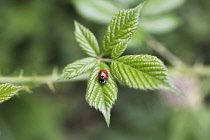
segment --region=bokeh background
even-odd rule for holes
[[[118,99],[112,109],[110,128],[107,128],[103,117],[101,113],[89,107],[85,100],[85,95],[87,76],[83,79],[72,82],[58,83],[54,84],[56,91],[53,93],[47,85],[40,85],[32,89],[32,93],[24,92],[0,105],[0,140],[111,140],[209,140],[210,136],[210,110],[209,106],[210,100],[210,24],[210,0],[148,0],[142,11],[140,21],[140,25],[124,54],[146,54],[155,55],[163,61],[169,69],[170,77],[174,84],[184,92],[184,96],[175,95],[166,91],[146,91],[130,89],[124,86],[119,84],[119,90]],[[50,75],[54,67],[58,67],[58,73],[61,73],[63,67],[69,63],[81,58],[86,57],[86,54],[81,50],[74,37],[74,19],[91,30],[96,36],[100,44],[108,23],[112,16],[120,10],[134,7],[144,1],[140,0],[0,0],[0,71],[1,77],[8,76],[18,77],[19,73],[24,70],[24,76],[32,76],[34,73],[38,75]]]

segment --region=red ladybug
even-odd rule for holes
[[[105,84],[108,79],[108,72],[105,70],[100,70],[98,74],[98,79],[100,84],[103,85]]]

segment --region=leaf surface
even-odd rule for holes
[[[118,58],[120,55],[121,57],[121,55],[124,51],[126,48],[127,42],[123,41],[124,42],[120,42],[120,43],[115,46],[117,47],[114,47],[111,53],[111,58],[114,59]]]
[[[161,14],[168,13],[176,8],[181,7],[179,6],[183,5],[186,0],[157,0],[159,1],[155,0],[149,0],[145,5],[145,7],[142,14],[144,14],[146,16],[156,16]]]
[[[176,16],[172,14],[168,14],[166,15],[162,15],[157,17],[149,18],[145,19],[147,18],[142,19],[141,24],[142,28],[147,32],[157,34],[161,34],[170,32],[177,28],[180,24],[181,23],[179,18]]]
[[[145,89],[143,90],[150,89],[165,89],[170,90],[173,92],[180,94],[180,92],[176,87],[171,84],[168,78],[168,75],[166,67],[164,65],[157,57],[148,55],[128,55],[119,58],[111,63],[111,70],[116,79],[121,83],[128,86],[129,87],[139,89]]]
[[[91,69],[97,64],[97,60],[96,59],[91,57],[89,57],[81,59],[69,64],[63,69],[63,73],[61,75],[59,79],[60,80],[70,79],[80,75],[86,72]]]
[[[1,103],[9,99],[13,96],[17,94],[19,90],[23,89],[23,86],[16,86],[12,84],[8,83],[4,84],[1,84],[0,87],[0,103]]]
[[[122,10],[112,18],[108,26],[108,28],[104,36],[102,43],[102,48],[101,46],[102,52],[106,55],[110,55],[112,51],[113,48],[117,46],[121,42],[128,42],[128,41],[132,36],[137,27],[141,9],[144,3],[142,4],[141,4],[135,8],[132,9]]]
[[[90,30],[86,28],[82,25],[75,21],[75,36],[77,41],[85,53],[87,53],[89,56],[96,57],[100,54],[99,49],[98,43],[94,35]]]
[[[94,108],[99,110],[103,115],[106,121],[108,127],[110,123],[110,115],[111,109],[114,103],[117,98],[117,94],[118,90],[115,79],[113,77],[108,66],[104,63],[99,63],[101,64],[96,65],[89,77],[88,84],[86,92],[86,99],[88,103],[91,107],[93,106]],[[103,69],[106,70],[107,70],[109,77],[105,84],[103,85],[101,85],[98,81],[98,72]]]
[[[71,0],[72,4],[74,4],[74,6],[79,14],[84,18],[86,18],[88,20],[92,21],[96,23],[105,24],[109,23],[110,19],[113,15],[113,13],[120,11],[118,10],[123,8],[123,6],[115,2],[116,1],[104,0]]]

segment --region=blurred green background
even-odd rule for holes
[[[209,106],[210,100],[210,28],[209,24],[210,20],[210,1],[206,0],[148,0],[141,14],[140,23],[139,27],[124,54],[148,54],[155,55],[165,62],[168,68],[171,78],[175,85],[181,89],[185,95],[181,97],[165,91],[146,91],[130,89],[119,84],[119,91],[118,98],[112,110],[110,128],[107,128],[103,117],[101,113],[89,107],[85,100],[86,78],[81,81],[55,84],[56,92],[53,94],[46,85],[33,89],[32,94],[24,92],[0,105],[0,140],[108,140],[209,140],[210,136],[210,110]],[[87,56],[79,47],[74,38],[74,19],[92,31],[96,36],[100,43],[109,21],[113,15],[122,9],[132,8],[144,1],[140,0],[0,0],[0,72],[1,76],[17,76],[22,68],[25,76],[29,76],[33,73],[40,75],[51,74],[53,67],[57,66],[60,74],[63,67],[69,63]]]

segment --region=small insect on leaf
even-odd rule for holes
[[[86,92],[86,100],[90,106],[95,108],[95,109],[100,111],[103,115],[107,124],[108,128],[109,127],[110,121],[110,117],[111,109],[117,98],[118,89],[117,86],[116,81],[113,76],[108,65],[106,63],[102,62],[102,63],[97,64],[93,69],[91,73],[89,78],[87,87]],[[104,85],[101,85],[99,81],[98,82],[98,78],[99,72],[102,70],[105,70],[109,76],[105,74],[106,75],[108,79]],[[105,71],[101,71],[103,72]]]
[[[98,74],[98,79],[100,84],[103,85],[105,84],[108,79],[108,72],[105,70],[100,70]]]

